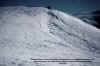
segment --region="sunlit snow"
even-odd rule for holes
[[[83,59],[100,58],[100,30],[76,18],[64,13],[57,10],[44,8],[42,7],[0,7],[0,66],[100,66],[100,62],[95,63],[93,62],[89,63],[79,62],[72,63],[74,62],[70,62],[64,65],[57,63],[36,63],[31,60],[31,58],[53,59]],[[99,59],[98,61],[100,61]]]

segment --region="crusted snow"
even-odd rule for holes
[[[63,65],[56,63],[36,63],[31,60],[31,58],[35,58],[54,59],[58,58],[61,59],[77,59],[82,58],[80,59],[93,58],[100,58],[100,30],[90,25],[89,25],[78,19],[62,12],[55,10],[51,9],[49,10],[45,8],[41,7],[0,7],[0,47],[0,66],[63,66],[65,65]],[[100,64],[98,63],[84,63],[80,62],[82,63],[67,63],[65,66],[99,66]]]

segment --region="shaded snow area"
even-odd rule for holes
[[[44,8],[42,7],[0,7],[0,66],[100,66],[100,59],[99,61],[100,55],[100,30],[76,18],[62,12],[56,10]],[[92,59],[90,58],[95,59],[96,62],[68,62],[65,64],[61,64],[54,62],[40,63],[42,62],[37,63],[32,61],[31,58],[35,59],[39,58],[44,59]],[[99,60],[96,60],[97,59]]]
[[[88,13],[88,12],[83,13],[85,12],[81,13],[77,13],[71,14],[74,16],[78,18],[91,25],[92,25],[97,28],[100,29],[100,23],[99,19],[100,21],[100,16],[99,11],[95,11],[91,12]],[[98,13],[95,13],[96,12]]]

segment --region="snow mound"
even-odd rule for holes
[[[47,66],[45,65],[50,66],[61,66],[60,64],[54,63],[39,63],[39,64],[32,61],[31,58],[35,59],[36,58],[49,59],[53,58],[51,59],[77,59],[82,58],[80,59],[93,58],[99,58],[100,52],[100,30],[92,26],[87,24],[80,20],[76,18],[64,13],[57,10],[44,8],[42,7],[0,7],[0,47],[0,66],[38,66]],[[67,66],[83,66],[87,65],[89,66],[93,66],[96,64],[94,63],[87,63],[87,64],[80,62],[82,63],[67,63]]]

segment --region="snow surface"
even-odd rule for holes
[[[79,13],[71,14],[74,16],[82,20],[87,23],[96,27],[99,29],[99,23],[96,21],[95,21],[94,17],[95,19],[98,15],[99,17],[99,14],[92,14],[92,11],[91,13],[85,12],[87,13]]]
[[[35,59],[39,58],[46,59],[83,59],[100,58],[100,30],[88,24],[87,24],[80,20],[74,17],[64,13],[57,10],[44,8],[42,7],[0,7],[0,66],[100,66],[100,62],[88,62],[86,63],[82,62],[78,62],[72,63],[74,62],[68,62],[68,63],[63,65],[58,63],[37,63],[32,61],[31,58]],[[100,61],[99,59],[98,61]]]

